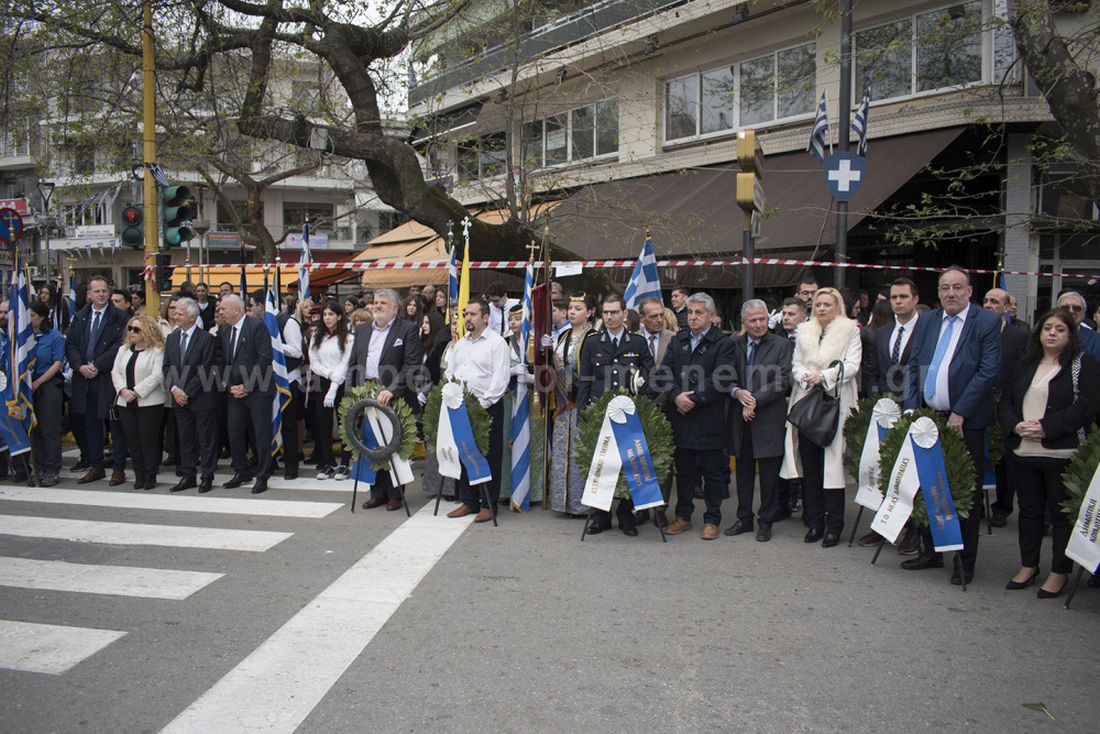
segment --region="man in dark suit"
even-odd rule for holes
[[[179,481],[170,491],[177,492],[198,486],[199,494],[211,491],[218,460],[218,403],[221,398],[217,378],[223,365],[221,340],[207,332],[199,322],[200,312],[194,299],[182,298],[175,302],[178,328],[167,337],[163,365],[165,386],[170,395],[171,407],[176,421],[180,460],[176,469]],[[201,471],[201,483],[196,484],[196,462]]]
[[[642,328],[637,333],[644,338],[656,365],[660,365],[663,361],[670,345],[675,338],[676,332],[668,329],[665,319],[665,306],[659,298],[644,298],[638,305]],[[662,494],[666,504],[670,498],[673,479],[671,473],[661,485]],[[662,527],[667,526],[667,518],[662,508],[655,508],[657,524]],[[642,510],[635,516],[638,523],[646,522],[649,517],[648,510]],[[666,398],[665,394],[659,393],[656,398],[657,407],[664,407]]]
[[[677,498],[674,521],[666,527],[666,534],[677,535],[691,529],[695,487],[702,487],[706,507],[702,535],[704,541],[718,538],[722,502],[728,495],[729,474],[728,437],[726,421],[731,375],[721,376],[720,368],[727,370],[732,360],[733,344],[713,323],[716,309],[713,299],[705,293],[695,293],[687,299],[688,329],[677,333],[660,368],[661,378],[670,384],[665,407],[674,431]]]
[[[753,499],[757,464],[760,476],[760,503],[757,515],[759,522],[756,540],[764,543],[771,539],[772,525],[780,516],[778,497],[779,472],[784,451],[788,394],[791,377],[791,344],[786,338],[767,331],[768,313],[766,304],[759,300],[749,300],[742,305],[742,323],[746,333],[730,336],[735,375],[731,393],[734,400],[730,407],[731,450],[737,459],[736,470],[738,505],[736,522],[724,532],[726,536],[733,536],[753,531]]]
[[[1000,381],[1001,367],[1001,320],[994,314],[971,304],[972,288],[968,273],[960,268],[951,266],[940,275],[938,286],[941,307],[920,318],[912,340],[905,409],[931,407],[945,417],[947,430],[954,430],[962,437],[974,463],[978,483],[984,472],[985,432],[995,419],[993,394]],[[962,570],[955,569],[951,580],[955,585],[970,581],[974,575],[981,514],[981,501],[976,501],[967,518],[961,520],[963,543]],[[914,570],[943,567],[942,555],[933,551],[930,532],[924,531],[921,555],[902,563],[903,569]]]
[[[221,486],[232,489],[252,480],[248,455],[248,431],[250,426],[254,437],[257,456],[257,464],[252,494],[258,494],[267,491],[267,482],[272,470],[271,448],[272,438],[272,399],[275,389],[272,365],[273,355],[270,335],[265,325],[245,313],[245,305],[239,296],[232,295],[221,298],[218,307],[224,325],[218,328],[226,367],[224,383],[228,394],[227,422],[234,475]]]
[[[65,355],[73,370],[72,385],[72,412],[83,416],[85,440],[90,468],[78,481],[83,484],[104,478],[104,432],[103,425],[115,393],[111,378],[111,373],[127,320],[127,315],[110,304],[111,293],[105,276],[93,276],[88,283],[88,303],[71,322],[66,338]]]
[[[383,388],[376,400],[385,407],[395,400],[404,400],[414,392],[412,386],[421,369],[422,350],[418,324],[397,317],[400,301],[398,294],[389,288],[374,291],[372,308],[375,321],[363,325],[356,331],[347,376],[349,389],[371,381],[377,382]],[[395,485],[389,471],[378,471],[376,483],[371,487],[372,497],[362,505],[365,510],[385,505],[390,512],[402,507],[400,487]]]
[[[909,278],[899,277],[891,284],[889,294],[891,306],[895,318],[891,328],[880,328],[876,331],[873,355],[876,378],[873,392],[891,395],[897,398],[904,398],[908,379],[908,366],[913,344],[912,338],[919,319],[917,308],[919,301],[919,292],[916,283]]]
[[[622,295],[612,294],[606,297],[602,305],[603,329],[589,333],[580,347],[578,362],[577,407],[579,413],[606,392],[621,389],[650,394],[647,383],[654,366],[653,358],[643,337],[625,329],[626,303]],[[635,537],[637,532],[632,499],[620,499],[616,511],[620,528],[626,536]],[[611,528],[611,513],[597,510],[589,523],[587,534],[595,534]]]

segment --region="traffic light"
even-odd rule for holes
[[[169,253],[161,252],[155,254],[155,269],[156,285],[157,291],[161,293],[172,291],[172,278],[173,268],[171,264],[171,257]]]
[[[143,246],[144,236],[144,218],[143,205],[128,205],[122,211],[122,219],[120,236],[123,243],[139,250]]]
[[[194,237],[190,222],[193,216],[193,198],[188,188],[184,186],[170,186],[163,189],[162,219],[163,223],[163,240],[165,248],[178,246]]]

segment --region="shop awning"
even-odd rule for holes
[[[210,289],[216,293],[219,284],[223,282],[231,282],[235,291],[239,288],[240,272],[239,268],[213,265],[202,268],[201,273],[198,266],[192,265],[190,269],[192,282],[196,283],[201,280],[207,283]],[[281,264],[280,269],[280,291],[284,294],[296,291],[298,274],[295,266],[290,264]],[[264,273],[262,268],[246,268],[246,283],[249,291],[264,288]],[[177,266],[173,269],[172,280],[173,291],[177,291],[187,279],[187,267]],[[274,279],[274,266],[269,270],[268,279]]]

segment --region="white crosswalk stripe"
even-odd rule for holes
[[[257,552],[265,551],[292,536],[290,532],[282,532],[131,523],[26,516],[0,515],[0,535],[94,543]]]
[[[41,624],[17,621],[0,620],[0,668],[36,673],[61,674],[126,634],[120,631]]]
[[[6,586],[31,589],[75,592],[172,600],[183,600],[221,577],[225,574],[107,565],[100,565],[5,557],[0,557],[0,586]]]
[[[27,502],[72,504],[119,508],[193,512],[311,518],[324,517],[343,507],[344,503],[256,499],[249,498],[217,497],[183,495],[139,494],[110,491],[80,490],[34,487],[20,487],[0,486],[0,500]]]

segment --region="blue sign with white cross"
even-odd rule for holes
[[[867,170],[867,159],[853,152],[835,152],[825,158],[824,165],[827,186],[831,194],[837,201],[846,202],[854,195],[865,178]]]

